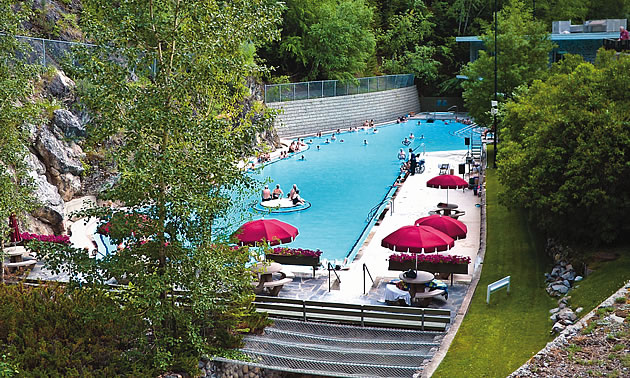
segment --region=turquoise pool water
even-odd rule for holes
[[[298,228],[299,234],[295,241],[284,246],[323,250],[323,258],[342,261],[346,257],[352,258],[366,235],[364,230],[372,224],[366,219],[371,210],[389,196],[393,184],[400,173],[401,162],[397,156],[401,147],[408,154],[408,148],[414,148],[416,153],[466,149],[463,136],[455,136],[454,132],[465,126],[452,121],[437,121],[431,122],[411,120],[404,123],[377,127],[378,134],[371,131],[345,132],[337,135],[337,140],[326,144],[325,140],[330,138],[330,134],[322,137],[305,137],[305,142],[312,140],[307,151],[295,154],[289,158],[268,164],[252,175],[261,182],[269,178],[271,190],[279,183],[286,196],[293,184],[297,184],[301,197],[310,202],[312,206],[305,211],[280,214],[268,214],[252,212],[251,219],[274,218],[289,223]],[[416,137],[408,147],[400,142],[411,133]],[[250,199],[251,203],[260,201],[260,193]],[[265,186],[261,183],[259,193]]]

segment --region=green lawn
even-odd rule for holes
[[[605,299],[614,293],[630,279],[630,249],[627,245],[621,247],[605,249],[606,252],[614,252],[618,253],[620,257],[616,260],[603,263],[590,263],[589,268],[596,270],[570,292],[571,299],[569,303],[572,308],[584,307],[584,311],[580,315],[584,315],[597,306]]]
[[[487,248],[481,278],[467,314],[445,358],[433,377],[505,377],[525,362],[542,348],[550,340],[549,331],[552,325],[549,319],[549,310],[555,306],[555,301],[545,293],[544,273],[550,267],[550,260],[545,256],[543,242],[537,239],[527,225],[525,215],[517,211],[510,211],[498,204],[497,195],[499,184],[494,170],[487,170]],[[492,294],[490,304],[485,304],[487,284],[509,275],[511,276],[511,292],[508,296],[504,289]]]

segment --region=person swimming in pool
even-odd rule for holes
[[[318,144],[317,146],[317,150],[319,151],[320,150],[320,146]]]
[[[330,143],[330,142],[328,138],[327,138],[325,142],[323,143],[328,144]]]
[[[402,142],[403,145],[408,146],[411,142],[406,136]]]
[[[364,145],[368,145],[367,139],[366,141],[364,138]]]
[[[409,139],[413,139],[416,137],[412,134],[414,133],[410,133]]]
[[[406,155],[403,149],[401,148],[398,154],[398,159],[401,160],[406,160]]]

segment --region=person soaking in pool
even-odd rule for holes
[[[276,184],[276,186],[272,193],[272,199],[278,199],[282,197],[283,196],[283,192],[281,189],[279,184]]]
[[[262,201],[268,201],[272,199],[272,196],[271,191],[270,191],[268,186],[266,184],[262,192]]]
[[[406,159],[406,155],[403,149],[401,148],[398,154],[398,159],[400,160],[404,160]]]
[[[293,198],[295,194],[298,190],[297,185],[295,184],[293,184],[293,186],[291,190],[287,196],[289,199],[293,199]]]

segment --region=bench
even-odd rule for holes
[[[261,286],[261,282],[252,282],[252,284],[255,288],[255,292],[258,294],[263,292],[264,289],[268,289],[267,290],[271,296],[277,296],[284,285],[293,282],[293,279],[288,277],[283,279],[264,282]]]
[[[435,297],[439,295],[444,295],[445,291],[446,290],[439,289],[435,289],[437,290],[433,290],[425,292],[416,292],[416,293],[413,298],[414,302],[418,302],[423,306],[428,306],[431,300]]]

